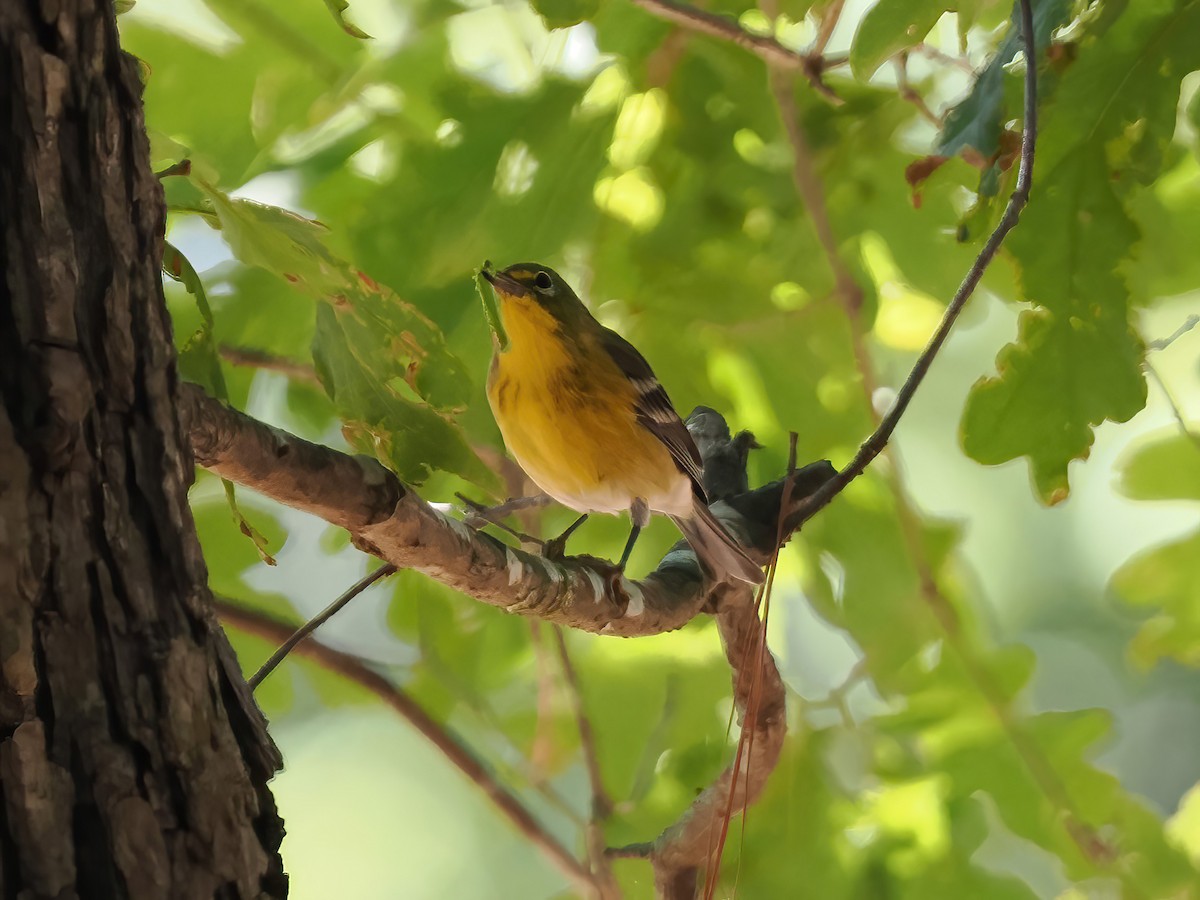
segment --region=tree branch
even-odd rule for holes
[[[802,72],[814,90],[835,103],[842,102],[835,92],[824,83],[822,76],[827,66],[820,52],[809,54],[801,53],[786,47],[772,37],[750,33],[730,18],[703,10],[677,0],[631,0],[636,4],[657,17],[674,23],[688,30],[729,41],[748,50],[781,69]]]
[[[734,700],[741,717],[762,694],[748,727],[754,732],[733,789],[732,767],[699,796],[688,812],[653,843],[650,853],[658,882],[674,891],[695,880],[717,844],[713,839],[728,809],[742,810],[758,796],[777,761],[787,729],[783,685],[770,653],[759,652],[763,628],[745,586],[702,585],[696,556],[683,541],[668,553],[655,572],[638,583],[610,573],[609,564],[583,557],[551,562],[509,547],[432,509],[375,460],[314,445],[232,410],[192,385],[181,385],[182,412],[198,464],[287,505],[313,513],[348,530],[359,545],[396,566],[417,569],[481,601],[517,613],[589,631],[628,636],[651,634],[680,627],[701,610],[717,610],[718,626],[733,673]],[[720,498],[713,509],[764,558],[779,543],[780,504],[786,501],[785,522],[793,522],[801,506],[789,498],[806,496],[834,474],[825,460],[751,492],[745,489],[744,458],[755,442],[746,432],[733,437],[717,413],[701,408],[689,418],[704,463],[707,486]],[[321,658],[332,668],[364,683],[407,716],[425,716],[404,695],[357,660],[309,640],[298,645],[297,652]],[[420,730],[438,727],[421,719]],[[594,890],[606,888],[589,875]]]
[[[500,783],[457,737],[431,718],[411,696],[380,674],[367,667],[361,660],[312,640],[297,645],[295,652],[367,690],[396,711],[430,742],[469,779],[479,786],[496,807],[528,840],[542,851],[587,897],[598,893],[595,880],[578,859],[549,834],[516,797]],[[242,608],[224,600],[215,599],[215,607],[222,621],[238,629],[275,643],[285,640],[292,634],[292,625],[266,614]]]
[[[321,388],[321,384],[313,366],[257,349],[222,344],[219,348],[219,355],[226,361],[235,366],[261,369],[281,373],[292,379]]]
[[[307,511],[349,531],[358,545],[397,567],[416,569],[490,606],[582,630],[620,636],[650,635],[679,628],[710,604],[717,609],[723,602],[748,602],[749,590],[732,584],[703,584],[695,555],[685,544],[670,551],[656,570],[640,581],[630,581],[605,561],[583,556],[553,561],[511,547],[433,509],[373,458],[353,456],[308,442],[242,414],[207,396],[200,388],[185,383],[180,389],[181,413],[187,423],[197,463],[219,475],[294,508]],[[713,505],[714,513],[745,541],[751,552],[764,560],[773,549],[775,522],[782,494],[783,480]],[[824,461],[802,469],[797,496],[807,495],[833,473]]]
[[[958,318],[1007,235],[1017,223],[1030,195],[1037,133],[1037,95],[1036,80],[1037,58],[1035,51],[1030,0],[1018,0],[1019,5],[1025,63],[1022,143],[1017,182],[1003,215],[968,271],[947,308],[936,330],[923,350],[896,396],[891,407],[871,436],[862,444],[850,463],[809,497],[799,518],[802,523],[828,504],[882,452]]]

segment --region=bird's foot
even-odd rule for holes
[[[558,561],[564,558],[566,544],[571,535],[580,527],[587,518],[587,514],[583,514],[558,536],[549,540],[542,541],[542,555],[546,558],[554,561]]]

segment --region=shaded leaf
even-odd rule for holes
[[[1022,41],[1014,13],[1008,33],[987,66],[978,74],[969,95],[948,112],[937,140],[936,154],[950,156],[969,148],[988,159],[998,152],[1002,126],[1009,116],[1006,94],[1006,80],[1011,77],[1005,68],[1021,49]],[[1066,21],[1072,6],[1071,0],[1034,0],[1033,11],[1035,47],[1041,54],[1046,49],[1052,31]]]

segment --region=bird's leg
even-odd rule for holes
[[[557,560],[563,557],[567,540],[588,518],[588,514],[584,513],[569,526],[557,537],[542,543],[542,555],[548,559]]]
[[[644,499],[636,498],[631,506],[630,513],[632,521],[632,528],[617,568],[623,572],[636,541],[643,527],[649,523],[650,511],[648,505]]]

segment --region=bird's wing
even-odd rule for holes
[[[615,332],[604,327],[601,338],[602,345],[616,364],[629,379],[637,394],[635,407],[639,423],[653,433],[668,449],[677,466],[692,481],[694,493],[703,500],[707,500],[703,484],[702,460],[694,441],[647,361],[631,344]]]

